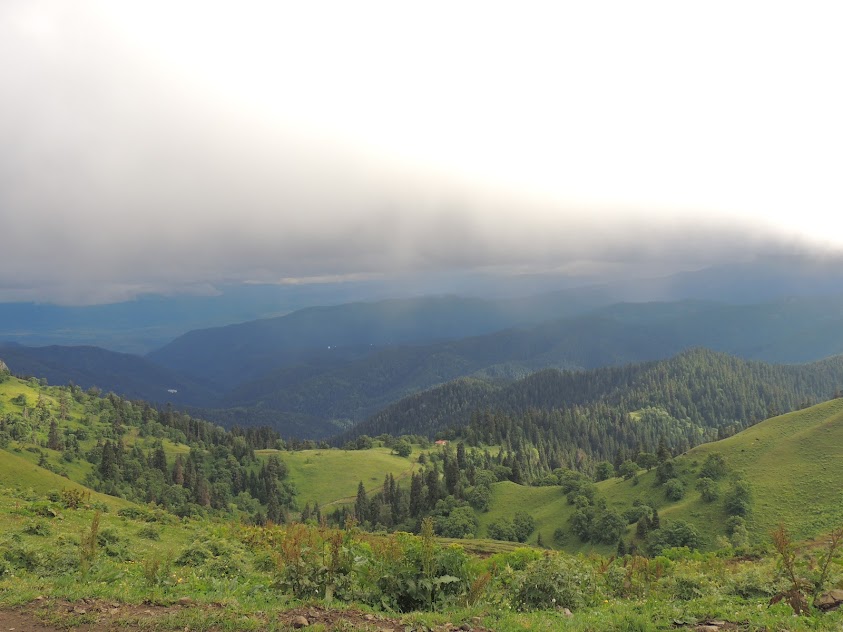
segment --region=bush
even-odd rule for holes
[[[650,532],[647,538],[647,550],[651,556],[660,555],[664,549],[676,547],[687,547],[690,549],[699,549],[701,542],[700,538],[694,527],[685,522],[677,520],[671,522],[660,528]]]
[[[700,478],[708,478],[716,481],[723,477],[727,472],[728,469],[725,458],[721,453],[713,452],[708,455],[699,473]]]
[[[152,540],[160,540],[160,533],[158,529],[151,525],[148,525],[141,528],[138,532],[138,536],[145,539]]]
[[[685,492],[685,487],[681,480],[675,478],[671,478],[665,484],[665,495],[668,500],[675,501],[681,500],[684,496]]]
[[[696,489],[699,491],[704,502],[712,502],[718,499],[719,495],[719,489],[717,484],[713,479],[706,477],[701,477],[696,484]]]
[[[64,508],[69,509],[79,509],[84,503],[86,494],[80,490],[76,489],[64,489],[61,493],[61,502]]]
[[[531,610],[560,608],[568,608],[572,610],[597,603],[599,599],[597,578],[592,568],[579,559],[562,554],[548,553],[542,558],[528,565],[526,569],[518,574],[512,588],[512,605],[519,610]]]
[[[497,540],[508,541],[516,541],[513,523],[509,520],[504,518],[489,524],[487,530],[489,538]]]
[[[41,565],[41,555],[38,550],[27,545],[16,543],[12,543],[8,545],[3,553],[5,560],[13,567],[19,570],[34,571]]]
[[[51,527],[46,521],[33,521],[26,524],[23,529],[23,533],[38,536],[49,536],[53,532]]]
[[[727,513],[731,516],[746,516],[751,512],[752,496],[751,489],[746,481],[737,480],[726,493],[724,497],[724,507]]]
[[[186,547],[175,560],[175,565],[188,566],[202,570],[211,577],[230,577],[242,574],[246,565],[242,548],[232,541],[216,538],[205,541],[196,540]]]
[[[478,521],[474,512],[469,506],[454,508],[447,517],[441,516],[436,519],[436,530],[438,534],[444,537],[457,538],[471,538],[476,534],[478,526]]]

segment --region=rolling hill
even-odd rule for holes
[[[766,543],[771,531],[780,523],[785,524],[796,540],[809,540],[843,525],[843,504],[839,495],[843,484],[843,398],[838,398],[809,408],[765,420],[729,438],[699,446],[674,459],[678,476],[687,490],[684,498],[675,502],[666,499],[664,486],[656,485],[656,470],[640,473],[636,478],[628,480],[613,478],[596,484],[597,491],[607,502],[608,507],[622,513],[632,509],[636,502],[656,508],[663,520],[680,520],[690,523],[701,534],[705,548],[717,548],[719,538],[724,536],[728,515],[724,508],[723,496],[733,480],[739,478],[747,482],[752,490],[752,504],[745,521],[751,542]],[[531,542],[541,533],[544,541],[550,543],[557,528],[567,526],[575,509],[557,488],[517,486],[509,481],[495,484],[490,512],[479,515],[483,527],[509,513],[515,503],[534,514],[538,525]],[[703,462],[713,452],[725,457],[728,470],[720,484],[720,499],[706,503],[695,488]],[[615,545],[597,545],[582,542],[570,532],[564,542],[564,548],[571,551],[598,550],[609,554]],[[627,528],[626,538],[633,537],[635,524]]]

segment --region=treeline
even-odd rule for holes
[[[675,452],[682,452],[700,443],[729,436],[765,418],[807,406],[838,394],[843,383],[843,357],[839,356],[808,365],[774,365],[746,360],[697,348],[667,360],[580,372],[544,370],[504,387],[465,379],[407,398],[353,429],[354,434],[422,434],[452,439],[461,438],[472,444],[503,444],[517,450],[518,445],[530,445],[539,451],[539,458],[550,470],[560,467],[582,468],[583,460],[614,459],[618,452],[654,451],[661,439]],[[340,442],[353,438],[348,433],[335,439]]]
[[[423,453],[418,457],[423,470],[412,473],[408,485],[400,485],[391,474],[386,476],[381,489],[368,494],[361,480],[353,507],[340,507],[325,516],[328,523],[343,526],[352,518],[363,528],[374,531],[406,531],[419,533],[423,518],[432,517],[437,535],[454,538],[469,538],[477,535],[479,525],[475,511],[486,511],[491,501],[491,487],[496,482],[509,479],[514,468],[518,468],[513,454],[500,450],[495,453],[487,449],[468,449],[464,442],[458,442],[455,447],[449,445],[432,452]],[[493,526],[493,537],[523,542],[533,532],[534,524],[531,516],[518,514],[513,519]]]

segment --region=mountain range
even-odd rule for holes
[[[812,272],[804,267],[754,266],[739,268],[733,266],[623,284],[579,287],[517,298],[474,298],[462,296],[437,296],[303,308],[286,315],[190,331],[143,356],[88,346],[29,346],[0,342],[0,354],[15,374],[39,376],[58,384],[70,382],[177,407],[225,425],[270,425],[286,436],[321,438],[343,432],[409,396],[464,377],[496,388],[546,368],[581,370],[666,358],[693,347],[704,347],[746,358],[781,363],[809,362],[843,352],[843,294],[805,295],[753,302],[749,299],[798,290],[808,294],[834,289],[839,274],[823,266]],[[619,303],[616,297],[672,296],[696,293],[697,299]],[[729,298],[731,302],[706,298],[707,293]]]

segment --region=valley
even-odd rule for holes
[[[221,428],[175,411],[76,386],[57,387],[4,374],[0,387],[0,571],[0,608],[19,613],[8,620],[44,628],[115,625],[128,629],[291,629],[298,615],[325,629],[353,629],[510,630],[547,626],[575,630],[658,630],[718,621],[754,629],[834,629],[841,623],[835,611],[794,619],[792,604],[766,605],[787,588],[769,535],[783,523],[792,542],[812,542],[794,559],[809,572],[811,556],[823,556],[824,538],[843,523],[838,495],[843,419],[839,357],[804,366],[768,365],[695,349],[668,360],[593,371],[538,373],[522,382],[488,384],[466,409],[466,422],[441,426],[439,446],[412,424],[375,437],[361,431],[329,443],[287,441],[270,428]],[[813,579],[817,596],[841,579],[833,566],[830,573]],[[428,564],[429,589],[416,588],[417,564]],[[766,418],[775,408],[795,411]],[[457,410],[440,394],[444,409]]]

